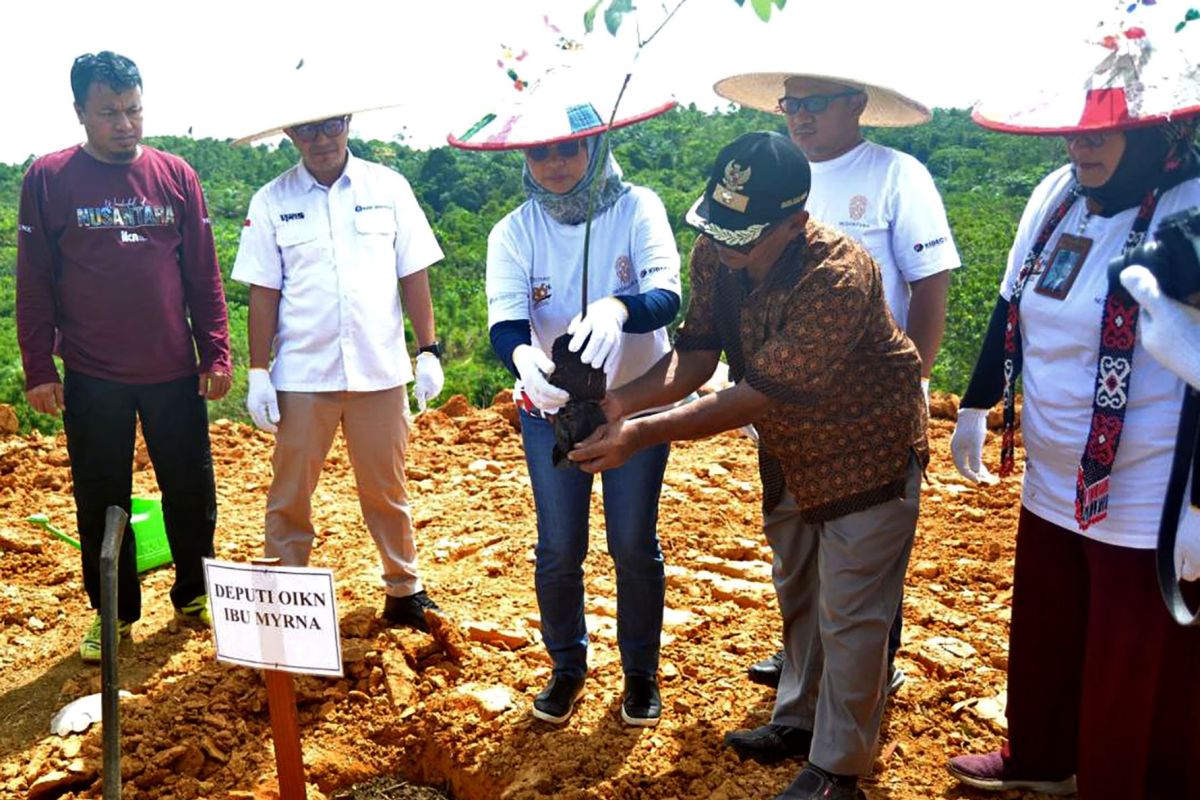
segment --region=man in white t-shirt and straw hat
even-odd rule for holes
[[[810,161],[813,187],[806,207],[813,219],[835,226],[865,246],[880,267],[890,313],[916,345],[922,359],[922,386],[928,403],[929,377],[943,336],[950,271],[961,265],[940,195],[927,169],[912,156],[864,139],[862,127],[904,127],[924,124],[932,118],[927,107],[894,89],[853,78],[820,73],[779,71],[736,75],[718,81],[713,88],[718,94],[743,106],[786,115],[789,135]],[[751,681],[780,687],[780,693],[799,702],[805,690],[796,675],[787,680],[782,650],[749,668]],[[893,664],[900,641],[902,614],[898,608],[889,643],[889,692],[900,687],[905,677]]]
[[[409,429],[408,384],[415,379],[405,345],[404,316],[410,320],[416,339],[415,397],[421,409],[440,393],[444,381],[426,269],[444,255],[406,179],[391,169],[355,157],[348,150],[349,123],[355,104],[297,99],[294,113],[278,115],[287,121],[238,140],[242,143],[284,132],[299,152],[302,160],[260,189],[251,200],[232,277],[250,285],[248,409],[257,427],[277,434],[266,514],[266,553],[289,565],[306,565],[316,536],[311,518],[311,496],[337,431],[341,428],[353,467],[363,517],[381,555],[386,596],[383,614],[388,622],[428,630],[423,611],[438,608],[425,592],[419,574],[404,468]]]

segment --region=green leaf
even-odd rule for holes
[[[632,0],[612,0],[604,14],[606,26],[611,35],[616,36],[622,21],[624,15],[633,11],[634,8]]]
[[[776,7],[782,11],[786,4],[787,0],[774,0]]]
[[[585,12],[584,17],[585,32],[590,34],[593,30],[597,11],[603,0],[598,0]]]
[[[773,0],[751,0],[752,7],[760,19],[765,22],[769,20]]]

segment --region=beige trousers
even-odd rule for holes
[[[343,432],[356,481],[362,515],[380,553],[386,594],[405,597],[421,590],[404,467],[409,431],[407,388],[403,386],[376,392],[278,392],[280,419],[273,458],[274,476],[267,500],[265,553],[290,566],[307,566],[315,535],[311,519],[311,497],[340,424]]]

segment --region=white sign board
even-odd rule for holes
[[[205,558],[204,566],[217,660],[258,668],[337,677],[344,675],[332,570],[320,568],[264,566],[226,562]]]

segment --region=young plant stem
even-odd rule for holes
[[[582,278],[582,299],[581,318],[586,318],[588,303],[590,236],[595,195],[597,190],[597,182],[594,178],[589,188],[586,215]],[[597,158],[607,157],[607,144],[620,104],[632,76],[632,68],[625,76],[622,86],[614,104],[608,123],[605,127],[597,147]],[[643,48],[650,43],[688,0],[680,0],[647,39],[641,41],[639,32],[637,49],[634,56],[635,63]]]

